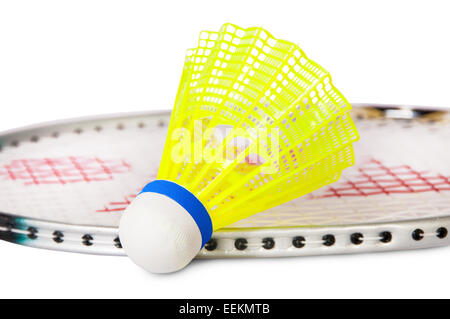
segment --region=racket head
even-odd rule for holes
[[[430,108],[361,105],[356,107],[353,114],[362,140],[355,145],[356,166],[345,171],[338,182],[306,196],[240,221],[214,233],[211,240],[200,253],[198,257],[267,257],[364,252],[433,247],[449,244],[447,230],[450,225],[450,171],[447,167],[450,157],[444,146],[450,135],[448,111],[437,111]],[[148,112],[142,113],[111,115],[46,124],[6,132],[0,135],[0,188],[0,239],[33,247],[95,254],[124,255],[117,229],[121,213],[145,183],[155,178],[162,151],[169,118],[169,112]]]

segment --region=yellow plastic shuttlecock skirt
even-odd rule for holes
[[[234,222],[306,194],[337,180],[342,170],[354,163],[352,143],[358,139],[356,128],[349,115],[351,105],[332,84],[330,76],[322,67],[310,60],[298,46],[290,42],[275,38],[263,28],[252,28],[244,29],[232,24],[224,24],[219,32],[201,32],[197,48],[188,51],[169,127],[157,180],[172,181],[197,198],[209,215],[213,231]]]

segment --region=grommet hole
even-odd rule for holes
[[[121,244],[119,236],[118,238],[117,236],[114,240],[114,245],[115,247],[120,249],[122,248],[122,244]]]
[[[322,236],[323,244],[323,245],[328,246],[326,247],[332,246],[334,245],[336,240],[335,241],[335,236],[330,234],[329,234]]]
[[[297,236],[293,238],[292,243],[294,247],[299,248],[303,248],[305,245],[305,238],[302,236]]]
[[[216,249],[218,245],[216,239],[212,238],[205,244],[205,249],[208,251],[212,251]]]
[[[38,230],[34,227],[28,227],[27,231],[30,232],[27,235],[28,238],[33,239],[31,240],[37,239],[38,236],[36,235],[38,232]]]
[[[238,250],[245,250],[247,247],[248,243],[246,239],[244,238],[239,238],[235,240],[235,248]]]
[[[415,241],[419,241],[423,239],[424,235],[424,231],[421,229],[415,229],[412,233],[412,237]]]
[[[351,242],[355,245],[359,245],[363,243],[363,237],[364,237],[362,233],[353,233],[350,237]]]
[[[443,227],[441,227],[436,230],[437,236],[438,238],[442,239],[447,237],[448,233],[448,232],[447,228]]]
[[[388,231],[384,231],[379,234],[380,238],[381,236],[380,242],[384,243],[388,243],[391,242],[392,238],[392,233]]]
[[[82,241],[83,245],[88,246],[94,245],[93,244],[92,242],[93,238],[91,235],[88,234],[84,234],[86,235],[82,236]]]
[[[54,231],[52,235],[53,235],[53,240],[57,243],[62,243],[64,241],[63,236],[64,238],[64,234],[60,231]]]
[[[263,248],[269,250],[273,248],[274,248],[275,244],[275,240],[274,242],[273,238],[265,238],[262,240],[263,246]]]

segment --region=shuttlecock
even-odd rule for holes
[[[354,163],[352,143],[359,137],[348,112],[351,106],[332,84],[329,74],[321,67],[309,59],[297,45],[274,37],[262,28],[243,29],[231,24],[225,24],[219,32],[202,32],[197,48],[188,51],[157,179],[147,185],[126,210],[120,222],[120,238],[125,251],[133,261],[148,271],[159,273],[176,271],[186,266],[211,237],[213,231],[241,219],[301,196],[337,180],[342,170]]]

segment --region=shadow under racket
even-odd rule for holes
[[[450,209],[450,149],[444,149],[450,139],[450,117],[447,112],[422,109],[359,105],[352,112],[362,139],[355,145],[356,165],[345,171],[339,181],[309,195],[238,222],[214,233],[212,238],[200,253],[198,257],[267,257],[347,253],[422,248],[449,245]],[[0,239],[28,246],[76,252],[113,255],[124,255],[118,236],[117,226],[122,212],[147,181],[155,177],[162,152],[169,116],[167,112],[107,116],[63,122],[10,131],[0,135]]]

